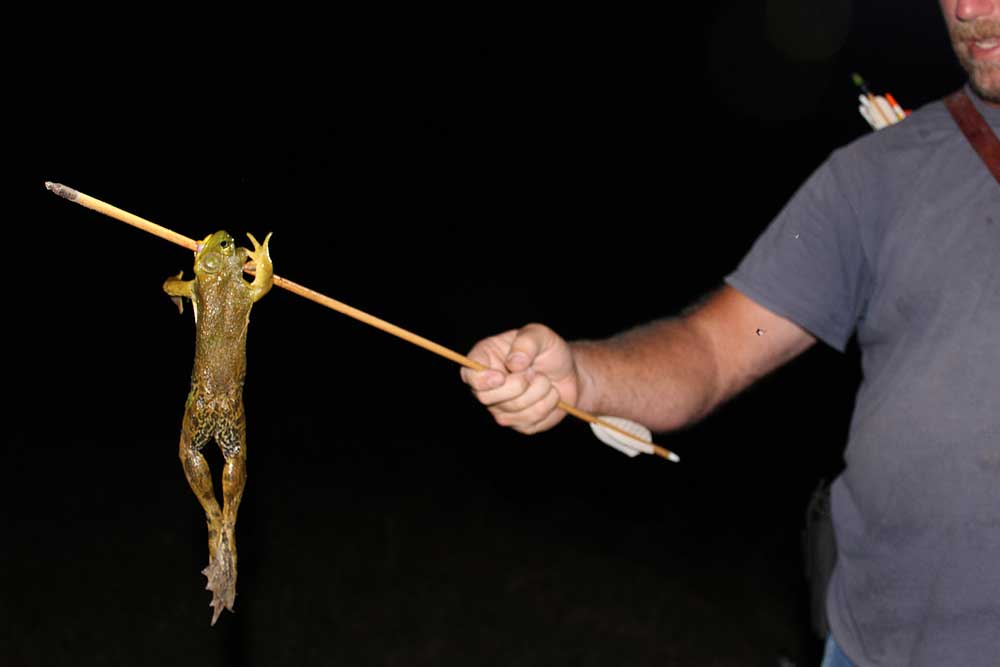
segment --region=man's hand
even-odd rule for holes
[[[476,344],[468,354],[469,358],[489,368],[483,371],[461,368],[461,378],[471,387],[476,398],[487,407],[497,423],[527,434],[548,430],[562,420],[566,413],[556,408],[560,400],[574,406],[579,396],[580,383],[572,352],[566,341],[548,327],[540,324],[530,324],[518,330],[512,330],[483,340]]]

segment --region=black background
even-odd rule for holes
[[[58,182],[195,239],[222,228],[237,235],[274,233],[271,250],[277,273],[464,354],[481,337],[537,319],[571,338],[599,337],[678,310],[717,286],[797,186],[833,148],[871,131],[857,112],[854,70],[911,109],[942,96],[961,84],[935,3],[733,2],[671,4],[668,17],[616,9],[551,11],[503,6],[430,13],[317,14],[289,6],[221,15],[126,17],[114,30],[96,16],[51,15],[33,24],[27,41],[9,56],[8,184],[13,190],[5,229],[7,380],[2,477],[4,517],[0,606],[0,662],[6,665],[648,665],[816,664],[819,642],[810,636],[798,539],[806,504],[817,480],[837,472],[858,374],[856,355],[816,348],[695,427],[656,439],[682,456],[681,465],[650,457],[629,459],[604,446],[576,419],[530,439],[497,427],[459,381],[455,363],[277,288],[254,308],[248,346],[249,479],[238,525],[240,573],[236,611],[209,628],[204,524],[175,454],[192,357],[193,325],[160,291],[164,277],[191,268],[190,252],[50,194],[43,182]]]

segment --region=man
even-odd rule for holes
[[[499,423],[528,434],[551,428],[565,416],[555,405],[561,400],[593,413],[624,416],[662,432],[688,425],[820,341],[841,350],[854,335],[862,351],[864,377],[856,401],[843,472],[831,491],[839,557],[827,597],[831,632],[824,665],[995,666],[1000,664],[1000,187],[939,101],[898,123],[835,151],[792,198],[717,293],[681,317],[654,322],[605,340],[568,343],[546,326],[533,324],[483,340],[468,355],[490,369],[461,375]],[[969,96],[995,132],[1000,126],[1000,0],[939,0],[956,54],[969,75]]]

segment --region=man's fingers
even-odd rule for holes
[[[565,417],[565,412],[556,409],[557,404],[561,400],[558,392],[553,386],[549,385],[549,391],[537,402],[525,410],[516,415],[511,415],[511,426],[519,432],[526,434],[533,434],[549,429]]]
[[[518,331],[511,344],[510,350],[505,360],[505,365],[510,371],[515,372],[523,371],[529,368],[543,348],[545,343],[545,328],[529,324]]]
[[[522,374],[513,374],[508,378],[511,385],[517,385],[518,390],[505,400],[496,404],[497,408],[508,413],[519,413],[534,406],[546,396],[553,388],[551,382],[547,377],[529,371]]]
[[[475,392],[482,392],[498,388],[504,384],[506,376],[503,372],[492,368],[482,371],[477,371],[469,368],[463,367],[461,371],[462,380],[472,388]]]
[[[505,375],[497,371],[482,371],[478,375],[496,372],[501,376],[502,381],[498,386],[491,388],[477,389],[475,384],[469,384],[473,387],[477,399],[486,406],[509,405],[511,401],[517,400],[530,390],[531,380],[527,374],[522,373]],[[477,377],[472,379],[472,383],[480,383],[482,379]]]

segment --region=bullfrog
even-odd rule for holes
[[[179,446],[179,455],[187,481],[205,512],[208,528],[209,564],[202,572],[208,579],[206,589],[212,592],[213,627],[224,608],[233,611],[237,573],[235,530],[238,510],[246,481],[246,430],[242,392],[246,370],[246,342],[250,311],[253,305],[271,289],[273,271],[269,251],[270,232],[261,245],[250,233],[253,250],[237,247],[232,236],[224,230],[208,236],[197,245],[194,264],[194,280],[183,280],[183,270],[165,281],[162,287],[183,313],[183,297],[192,301],[196,332],[195,354],[190,390],[185,403]],[[211,471],[201,451],[211,438],[220,447],[225,462],[221,477],[223,501],[221,509],[214,492]],[[244,279],[244,265],[249,259],[255,263],[255,275],[252,283]]]

